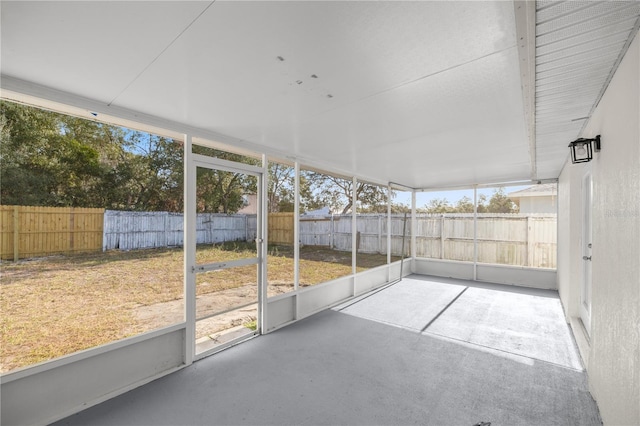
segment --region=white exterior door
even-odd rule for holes
[[[592,195],[592,176],[589,170],[583,178],[582,185],[582,193],[583,215],[581,246],[582,254],[581,262],[582,270],[582,276],[580,304],[580,317],[589,335],[591,331],[591,297],[592,275]]]

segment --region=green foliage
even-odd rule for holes
[[[47,206],[98,207],[111,209],[149,211],[183,211],[183,143],[171,139],[80,118],[69,116],[9,102],[1,101],[0,130],[0,197],[3,204]],[[231,211],[243,202],[233,204],[228,193],[218,198],[225,200],[221,205],[209,206],[209,211]]]
[[[244,327],[254,331],[257,330],[257,320],[254,320],[243,323],[243,325]]]
[[[434,199],[430,200],[428,204],[425,205],[424,211],[427,213],[451,213],[455,212],[455,208],[451,206],[446,198],[440,199]]]
[[[500,188],[499,190],[495,191],[490,200],[487,209],[488,212],[495,213],[517,213],[519,209],[515,203],[505,195],[504,188]]]
[[[459,200],[456,204],[455,208],[456,212],[461,213],[473,213],[474,211],[474,205],[473,200],[466,196],[465,196]]]
[[[94,140],[101,130],[91,121],[76,129],[71,123],[67,124],[59,119],[60,115],[41,110],[7,102],[0,102],[2,123],[0,153],[0,177],[2,185],[0,191],[1,203],[6,204],[89,207],[94,205],[100,191],[101,178],[105,172],[105,168],[100,161],[99,145]],[[88,135],[86,142],[78,138],[75,130],[84,132]]]
[[[178,141],[89,120],[64,115],[10,102],[0,101],[0,201],[4,204],[47,206],[100,207],[111,209],[147,211],[183,211],[183,144]],[[246,205],[245,196],[258,191],[256,178],[244,174],[199,168],[197,172],[197,212],[235,213]],[[353,180],[305,170],[300,177],[300,208],[302,212],[328,207],[335,212],[347,213],[352,210]],[[268,203],[270,212],[293,212],[295,203],[295,176],[293,167],[276,163],[269,163]],[[387,213],[387,188],[359,182],[355,188],[358,213]],[[488,200],[480,195],[478,212],[515,212],[517,208],[500,189]],[[433,213],[473,212],[473,202],[465,196],[453,206],[445,199],[431,201],[422,211]],[[261,165],[261,160],[194,144],[193,153],[246,164]],[[407,205],[391,204],[392,213],[410,212]]]
[[[394,214],[407,213],[411,213],[411,207],[408,205],[400,203],[396,203],[392,202],[391,207],[391,213]]]
[[[517,213],[519,209],[515,203],[505,195],[504,188],[496,189],[487,203],[487,198],[484,194],[478,195],[478,213]],[[451,205],[446,198],[430,200],[420,212],[438,214],[451,213],[474,213],[474,207],[473,200],[466,196],[464,196],[457,202],[455,206]]]
[[[196,186],[197,212],[225,213],[229,214],[234,213],[246,206],[244,195],[257,193],[257,179],[249,175],[218,170],[199,168],[196,175],[197,182]],[[204,155],[230,161],[252,165],[261,165],[261,160],[204,146],[194,145],[192,150],[194,154]]]
[[[244,193],[251,187],[255,188],[255,178],[239,173],[235,173],[217,170],[199,168],[197,171],[197,186],[196,184],[197,208],[197,212],[234,213],[241,209],[245,204],[243,197]]]

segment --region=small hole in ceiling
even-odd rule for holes
[[[333,95],[329,94],[327,94],[327,98],[333,98]]]
[[[280,61],[284,61],[285,59],[281,56],[277,56],[277,60]]]
[[[319,77],[315,74],[313,74],[312,73],[311,78],[317,79]]]
[[[298,80],[295,82],[299,85],[303,83],[303,81],[302,80]]]

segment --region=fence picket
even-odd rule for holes
[[[88,252],[100,250],[102,243],[104,209],[93,208],[15,206],[1,205],[0,210],[0,258],[15,260],[49,255],[54,254]]]
[[[61,253],[70,253],[116,249],[127,250],[157,247],[177,247],[183,245],[183,217],[182,213],[113,211],[100,209],[0,206],[0,239],[2,259],[17,259]],[[477,232],[478,262],[549,268],[556,268],[556,215],[479,214]],[[416,218],[416,256],[430,258],[466,261],[473,261],[473,214],[421,215]],[[257,215],[201,213],[197,215],[197,243],[217,243],[227,241],[251,241],[257,237]],[[352,224],[351,215],[300,216],[300,240],[303,245],[329,246],[337,250],[352,251]],[[387,254],[387,215],[363,214],[357,216],[358,252]],[[294,213],[270,213],[269,218],[269,244],[293,244]],[[400,255],[402,244],[403,215],[392,215],[390,223],[391,233],[391,254]],[[410,221],[407,228],[407,239],[411,236],[412,230]],[[407,252],[410,244],[405,244]]]

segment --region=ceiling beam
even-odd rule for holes
[[[535,121],[535,46],[536,16],[535,1],[514,1],[514,5],[516,28],[516,34],[520,68],[521,82],[525,120],[528,136],[531,172],[531,180],[537,180],[537,165],[536,144]]]

